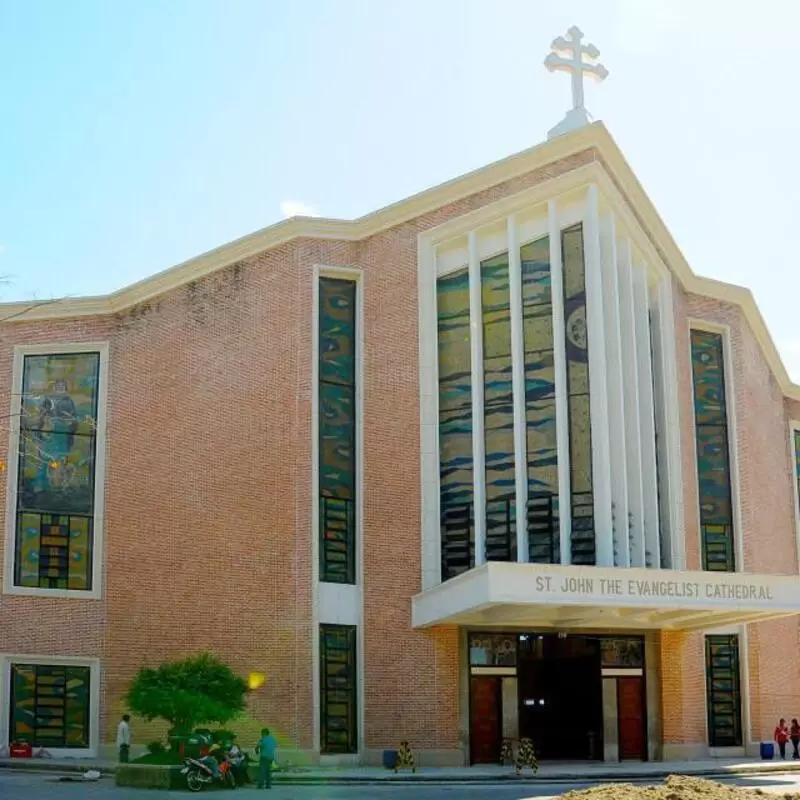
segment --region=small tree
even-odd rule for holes
[[[188,733],[200,724],[207,723],[225,724],[244,711],[248,685],[246,680],[234,674],[231,668],[209,653],[202,653],[183,660],[165,663],[155,669],[141,668],[130,684],[125,700],[131,711],[149,721],[160,718],[170,722],[173,732]]]

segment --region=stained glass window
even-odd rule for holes
[[[592,451],[585,273],[582,226],[580,224],[562,231],[565,335],[566,348],[570,454],[571,529],[571,562],[577,565],[594,565],[596,557],[593,502]]]
[[[320,629],[320,659],[321,679],[320,683],[321,749],[322,753],[354,753],[358,751],[357,721],[357,660],[356,626],[322,625]]]
[[[644,668],[644,640],[638,637],[610,638],[600,638],[601,656],[601,667],[606,668]]]
[[[440,470],[440,522],[442,579],[446,580],[467,570],[474,564],[472,410],[469,296],[469,281],[467,268],[439,279],[437,286],[438,331],[439,429]]]
[[[722,335],[699,330],[691,330],[691,350],[695,413],[698,486],[702,543],[703,569],[713,571],[735,571],[734,536],[731,495],[729,450]]]
[[[99,353],[64,354],[25,356],[23,364],[17,492],[15,584],[24,587],[81,590],[92,589],[92,561],[99,364]]]
[[[742,746],[739,644],[737,635],[710,635],[705,637],[709,744],[713,747]]]
[[[11,692],[9,742],[23,741],[36,747],[53,748],[89,748],[90,667],[20,664],[11,664]]]
[[[529,561],[541,563],[559,563],[560,556],[554,354],[549,237],[544,238],[521,247],[521,265],[525,377],[525,394],[528,498],[527,517]]]
[[[351,584],[355,582],[356,470],[356,285],[354,281],[321,277],[319,281],[319,481],[320,579],[327,582]]]
[[[474,633],[469,635],[469,658],[471,666],[487,666],[500,667],[517,666],[517,636],[512,634]]]
[[[481,283],[483,328],[486,525],[486,560],[510,561],[516,560],[515,487],[513,398],[511,352],[509,261],[506,253],[481,263]]]

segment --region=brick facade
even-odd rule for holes
[[[364,746],[371,751],[409,739],[419,751],[459,751],[463,745],[465,721],[461,632],[456,626],[420,631],[411,628],[411,598],[421,590],[419,388],[417,238],[421,232],[598,159],[590,148],[362,240],[299,239],[182,286],[137,307],[110,316],[36,322],[14,321],[0,326],[0,373],[11,378],[13,346],[47,342],[109,341],[104,588],[102,600],[54,599],[0,594],[0,652],[101,658],[101,740],[111,743],[126,686],[137,668],[200,650],[217,651],[239,672],[264,671],[268,682],[251,696],[247,717],[236,726],[248,737],[265,721],[298,750],[314,750],[312,519],[312,307],[315,264],[363,270],[364,339],[363,372]],[[789,419],[800,419],[800,405],[785,400],[739,308],[683,292],[674,282],[687,569],[701,566],[688,333],[690,318],[730,328],[741,526],[746,571],[773,574],[798,573]],[[688,754],[706,742],[704,634],[663,631],[659,637],[663,746]],[[800,670],[793,655],[799,632],[796,619],[748,626],[749,711],[753,741],[768,736],[776,717],[800,713]],[[164,731],[135,719],[133,736],[141,744]],[[9,379],[0,383],[0,407],[13,414]]]

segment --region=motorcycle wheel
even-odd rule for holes
[[[195,792],[200,792],[203,788],[204,782],[197,770],[190,770],[186,776],[187,786],[190,791]]]

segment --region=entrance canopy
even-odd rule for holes
[[[568,628],[670,629],[699,630],[800,614],[800,579],[796,576],[759,575],[740,573],[689,572],[657,569],[618,568],[489,562],[414,597],[412,601],[412,623],[419,628],[442,624]]]

